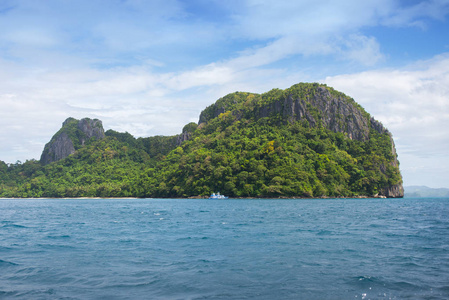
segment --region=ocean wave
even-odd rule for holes
[[[0,258],[0,267],[3,268],[14,266],[17,266],[20,265],[13,262],[2,260]]]
[[[28,228],[27,226],[14,223],[15,222],[7,221],[2,221],[1,224],[1,228],[9,228],[7,227],[16,228]]]

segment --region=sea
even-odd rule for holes
[[[0,199],[0,299],[449,299],[449,198],[406,198],[402,199],[229,199],[219,200],[197,199]]]

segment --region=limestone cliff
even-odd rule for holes
[[[103,139],[105,136],[104,130],[102,124],[101,120],[96,119],[82,118],[78,123],[77,128],[84,134],[80,134],[80,143],[83,145],[88,140],[93,137],[97,139]]]
[[[259,118],[268,117],[274,114],[280,114],[285,119],[291,122],[301,120],[305,120],[312,126],[317,126],[320,122],[322,126],[336,132],[346,133],[349,138],[357,140],[364,141],[368,139],[370,127],[370,123],[366,115],[356,106],[341,95],[332,95],[329,90],[322,86],[318,86],[315,90],[310,91],[310,93],[302,97],[291,93],[287,94],[285,98],[274,101],[266,105],[258,107],[256,114]]]
[[[72,154],[92,138],[97,139],[103,139],[105,135],[101,120],[86,118],[79,120],[72,118],[68,118],[63,122],[62,127],[52,138],[49,143],[46,144],[40,159],[41,163],[45,165],[55,161],[63,159]]]
[[[401,178],[401,182],[398,184],[390,185],[386,186],[380,191],[380,195],[382,195],[388,198],[400,198],[404,197],[404,191],[402,179]],[[390,164],[394,167],[399,168],[399,162],[397,158],[397,155],[394,142],[392,135],[388,132],[391,141],[392,149],[391,148],[393,158],[392,162]],[[386,173],[385,166],[384,167],[382,171],[384,174]]]
[[[227,111],[231,111],[236,116],[243,115],[242,109],[237,108],[239,103],[244,101],[248,102],[248,98],[254,99],[252,103],[245,103],[244,111],[249,108],[252,112],[253,118],[257,119],[275,116],[280,116],[283,121],[294,122],[300,120],[306,121],[311,126],[315,126],[320,125],[335,132],[341,132],[346,134],[348,138],[363,141],[368,140],[370,127],[381,133],[387,132],[383,125],[369,116],[353,99],[326,86],[314,84],[314,88],[309,90],[298,92],[301,87],[301,83],[284,91],[280,90],[273,90],[267,93],[261,95],[248,93],[237,92],[220,99],[214,104],[210,106],[200,113],[199,124],[205,123],[214,118]]]

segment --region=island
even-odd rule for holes
[[[101,120],[85,118],[80,120],[69,118],[64,121],[61,128],[44,147],[40,160],[31,159],[23,163],[10,164],[0,161],[0,197],[34,198],[45,197],[150,197],[173,198],[208,197],[213,191],[219,191],[230,197],[288,198],[353,197],[378,197],[399,198],[405,196],[394,142],[391,133],[368,113],[352,98],[326,85],[315,83],[299,83],[287,89],[273,89],[265,93],[235,92],[222,97],[201,112],[198,123],[186,124],[179,135],[136,138],[126,132],[104,131]]]

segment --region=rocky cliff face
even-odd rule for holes
[[[84,118],[79,121],[77,127],[84,135],[80,135],[80,141],[82,145],[88,140],[93,137],[97,139],[103,139],[105,136],[104,130],[102,125],[102,121],[95,119]]]
[[[63,159],[72,154],[80,147],[92,138],[101,139],[105,137],[104,129],[100,120],[85,118],[81,120],[77,120],[73,118],[69,118],[64,121],[62,127],[52,138],[50,142],[46,144],[40,159],[41,163],[45,165],[55,161]]]
[[[306,120],[311,126],[315,126],[320,123],[324,127],[333,131],[345,133],[349,138],[361,141],[365,141],[369,138],[370,121],[362,111],[356,106],[349,102],[342,96],[336,96],[331,94],[329,90],[322,86],[318,86],[314,91],[302,98],[289,94],[284,99],[280,99],[258,108],[256,114],[258,118],[268,117],[274,114],[279,114],[289,121],[292,122],[300,120]],[[380,122],[379,125],[383,128]]]
[[[176,146],[179,146],[184,142],[188,140],[193,136],[193,132],[195,131],[198,126],[197,124],[192,122],[184,126],[182,133],[177,136],[176,141]]]
[[[75,152],[74,144],[66,132],[61,132],[59,135],[55,136],[50,143],[46,144],[40,160],[44,165],[64,158]]]
[[[402,179],[401,178],[401,182],[399,184],[386,186],[383,190],[380,191],[380,194],[387,197],[388,198],[400,198],[404,197],[404,191]],[[399,168],[399,162],[397,158],[397,155],[393,138],[392,137],[391,133],[387,132],[390,138],[392,147],[391,151],[392,151],[393,160],[391,163],[392,166]]]
[[[184,142],[188,140],[192,137],[192,133],[190,132],[184,132],[180,134],[179,134],[176,139],[176,146],[179,146]]]
[[[370,127],[382,134],[389,131],[382,126],[382,124],[369,116],[355,101],[343,94],[335,91],[325,86],[314,84],[312,89],[299,95],[295,89],[287,89],[282,95],[271,101],[260,101],[251,108],[253,117],[257,119],[279,115],[286,121],[293,122],[300,120],[306,120],[310,126],[315,126],[320,125],[335,132],[341,132],[346,134],[348,138],[361,141],[367,141],[369,138]],[[218,117],[222,112],[231,111],[238,118],[243,114],[241,108],[235,109],[239,102],[245,101],[247,95],[261,95],[239,92],[235,92],[236,97],[229,97],[229,95],[219,100],[213,105],[205,109],[200,115],[198,124],[206,123],[211,119]]]

